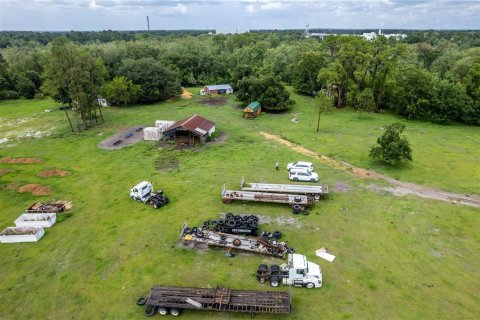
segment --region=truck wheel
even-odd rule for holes
[[[270,269],[272,273],[274,272],[278,272],[280,269],[281,268],[277,265],[272,265],[270,268]]]
[[[270,281],[271,286],[274,287],[278,287],[279,285],[280,284],[278,279],[276,278],[272,278]]]
[[[310,283],[308,283],[304,286],[309,289],[311,289],[315,287],[314,283],[308,282]]]
[[[260,283],[265,283],[267,279],[264,277],[259,277],[259,279],[258,279]]]
[[[148,298],[142,297],[138,298],[136,301],[137,305],[144,305],[146,303],[147,299]]]
[[[168,309],[163,307],[159,307],[158,309],[158,313],[161,315],[168,315]]]
[[[312,178],[310,181],[312,182],[316,182],[316,180]]]
[[[179,316],[180,314],[180,310],[176,308],[172,308],[171,310],[170,308],[170,314],[173,316]]]
[[[145,310],[145,315],[148,317],[152,317],[155,313],[157,308],[156,307],[151,305],[147,305],[146,309]]]
[[[265,264],[261,264],[260,266],[259,264],[258,270],[261,271],[266,271],[268,270],[268,266]]]
[[[153,206],[156,210],[157,209],[161,207],[163,205],[159,204],[161,203],[155,202],[154,201]]]
[[[298,178],[296,177],[292,179],[294,180],[293,181],[297,182],[298,180]]]
[[[168,197],[164,197],[164,202],[165,204],[169,203],[169,198]]]
[[[321,198],[319,194],[315,194],[314,197],[315,200],[320,200],[320,198]]]

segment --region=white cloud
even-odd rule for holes
[[[255,12],[255,8],[254,5],[250,4],[245,7],[245,11],[250,14],[254,13]]]
[[[260,5],[260,9],[265,10],[281,10],[285,9],[289,7],[289,3],[283,2],[267,2]]]

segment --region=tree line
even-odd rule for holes
[[[293,103],[285,86],[291,86],[298,93],[317,97],[326,96],[336,108],[353,108],[360,111],[392,112],[410,118],[422,118],[440,122],[457,121],[480,124],[480,58],[479,33],[470,31],[422,32],[411,32],[405,40],[387,39],[381,35],[371,42],[357,36],[329,36],[323,40],[302,38],[299,32],[255,32],[233,35],[212,35],[190,32],[157,34],[106,31],[97,33],[69,33],[49,38],[41,33],[20,33],[16,38],[10,33],[0,33],[0,44],[7,44],[0,52],[0,99],[31,98],[48,95],[75,108],[72,130],[87,128],[102,120],[101,110],[96,103],[97,96],[106,96],[113,104],[122,105],[133,103],[154,103],[179,94],[182,87],[229,82],[238,93],[236,98],[246,103],[259,99],[266,111],[284,111]]]

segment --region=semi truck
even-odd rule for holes
[[[164,196],[163,191],[159,190],[154,192],[153,186],[151,182],[143,181],[130,189],[130,197],[135,200],[152,206],[157,209],[170,202],[168,197]]]
[[[288,263],[281,264],[280,266],[276,265],[272,265],[269,267],[263,263],[257,268],[256,276],[259,282],[263,283],[268,281],[272,287],[277,287],[281,284],[300,287],[313,288],[318,288],[322,287],[322,274],[320,266],[307,260],[305,256],[300,254],[288,254]]]
[[[142,297],[136,300],[138,305],[146,305],[145,310],[145,316],[150,317],[156,314],[165,315],[179,316],[181,311],[186,309],[193,310],[246,313],[253,315],[258,313],[277,314],[291,314],[291,299],[290,292],[270,291],[242,290],[235,290],[223,287],[211,288],[182,287],[172,286],[154,286],[148,298]]]

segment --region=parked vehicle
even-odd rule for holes
[[[242,178],[240,187],[244,191],[254,191],[263,192],[280,193],[297,194],[304,195],[313,196],[315,200],[319,200],[323,197],[328,196],[329,191],[327,185],[311,186],[307,185],[293,184],[281,184],[259,183],[246,183],[244,178]]]
[[[309,162],[303,162],[299,161],[299,162],[288,163],[287,166],[287,170],[296,169],[307,169],[305,170],[314,171],[313,164]]]
[[[317,182],[319,181],[318,174],[305,169],[291,169],[289,172],[289,179],[295,181],[313,182]]]
[[[178,287],[170,286],[156,286],[151,289],[151,292],[148,298],[142,297],[136,300],[138,305],[146,305],[145,314],[148,318],[152,316],[157,312],[161,315],[166,315],[170,313],[173,316],[179,316],[182,309],[202,310],[209,311],[247,313],[253,315],[257,313],[284,314],[291,314],[291,299],[290,292],[266,291],[244,290],[235,290],[221,287],[211,288]]]
[[[159,208],[168,203],[169,201],[168,197],[163,195],[163,191],[159,190],[155,192],[153,190],[153,186],[151,182],[144,181],[131,188],[130,193],[130,197],[135,200],[152,206],[155,208]]]
[[[322,273],[319,265],[308,261],[304,255],[298,254],[288,254],[288,264],[268,266],[264,264],[260,265],[256,273],[257,279],[262,283],[269,281],[272,287],[276,287],[281,284],[309,288],[320,288],[322,285]]]

